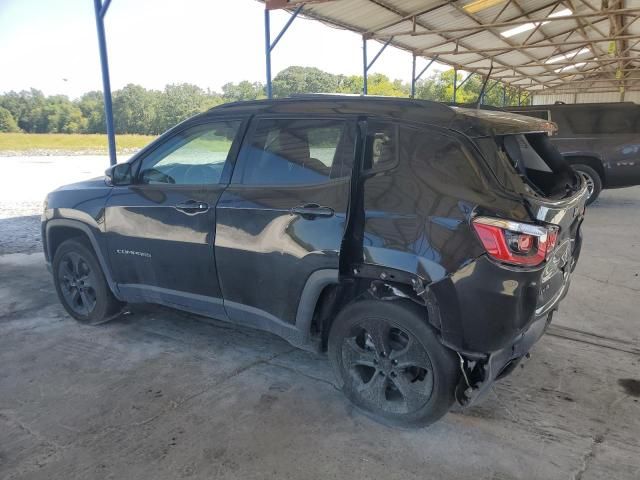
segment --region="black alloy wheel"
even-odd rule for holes
[[[361,398],[363,403],[373,408],[395,413],[409,413],[418,410],[428,402],[433,390],[433,369],[426,349],[407,331],[383,318],[366,318],[352,328],[349,336],[343,339],[342,350],[342,358],[343,364],[350,374],[350,388]]]
[[[99,263],[88,241],[74,238],[63,242],[56,250],[52,264],[53,270],[54,282],[59,299],[67,312],[78,321],[94,325],[103,323],[115,317],[121,310],[123,304],[115,298],[107,283]]]
[[[86,260],[78,252],[66,252],[61,259],[57,274],[61,292],[67,305],[77,314],[83,316],[88,316],[95,309],[96,303],[96,292],[95,285],[97,284],[96,275]]]
[[[423,426],[434,422],[446,414],[454,400],[454,392],[459,376],[455,353],[442,346],[433,328],[427,324],[426,310],[408,301],[389,301],[365,300],[349,305],[343,309],[333,322],[329,337],[329,355],[333,368],[342,384],[343,391],[352,403],[367,414],[384,423],[403,426]]]

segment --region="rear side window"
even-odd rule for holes
[[[435,179],[440,186],[464,184],[476,190],[482,190],[486,187],[484,183],[484,178],[477,161],[462,143],[452,137],[438,133],[403,126],[400,130],[400,159],[408,158],[413,168],[419,169],[420,173]]]
[[[355,126],[348,121],[328,119],[311,120],[307,119],[258,119],[247,143],[243,148],[238,165],[234,173],[233,182],[249,185],[297,185],[322,183],[337,178],[350,176],[353,161],[355,137]]]
[[[400,144],[399,139],[399,125],[394,123],[374,120],[368,122],[364,165],[364,170],[381,170],[393,167],[397,164]]]

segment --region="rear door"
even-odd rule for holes
[[[354,153],[356,122],[341,118],[256,117],[253,121],[239,155],[230,185],[221,196],[217,209],[217,231],[215,250],[222,292],[229,317],[239,323],[260,324],[264,321],[294,323],[299,298],[309,275],[320,269],[338,269],[340,249],[344,231]]]
[[[134,168],[137,172],[133,185],[115,187],[108,200],[105,214],[110,264],[120,290],[128,299],[160,303],[217,317],[225,317],[217,274],[215,268],[214,243],[216,219],[216,204],[229,179],[231,167],[229,163],[237,151],[243,123],[242,119],[225,119],[192,125],[177,132],[136,162]]]

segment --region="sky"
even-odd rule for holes
[[[167,84],[188,82],[217,91],[227,82],[252,81],[265,82],[264,37],[264,5],[254,0],[112,0],[105,22],[112,90],[116,90],[131,82],[148,88],[161,89]],[[0,92],[36,88],[48,95],[63,94],[75,99],[87,91],[102,89],[93,0],[0,0]],[[272,53],[272,75],[291,65],[312,66],[332,73],[362,74],[362,41],[359,35],[329,27],[315,21],[297,18]],[[370,71],[409,82],[411,77],[411,54],[389,46]],[[271,14],[272,39],[289,18],[288,12],[276,11]],[[369,57],[373,57],[381,45],[371,40],[368,45]],[[418,59],[418,70],[428,62],[423,59]]]

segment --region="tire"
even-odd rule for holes
[[[71,239],[63,242],[58,248],[55,253],[52,267],[55,287],[60,301],[67,312],[79,322],[92,325],[103,323],[115,317],[123,305],[113,295],[106,281],[103,273],[93,251],[83,242],[75,239]]]
[[[587,165],[583,164],[575,164],[571,166],[577,171],[577,172],[581,174],[587,183],[590,193],[589,197],[586,203],[589,205],[593,203],[597,199],[599,195],[602,190],[602,180],[600,176],[595,169]]]
[[[355,406],[374,419],[383,423],[405,427],[425,426],[435,422],[446,414],[454,402],[454,395],[459,376],[458,364],[455,353],[442,346],[432,328],[427,324],[425,312],[419,306],[403,301],[364,300],[349,305],[342,310],[333,323],[329,334],[328,351],[332,366],[346,396]]]

